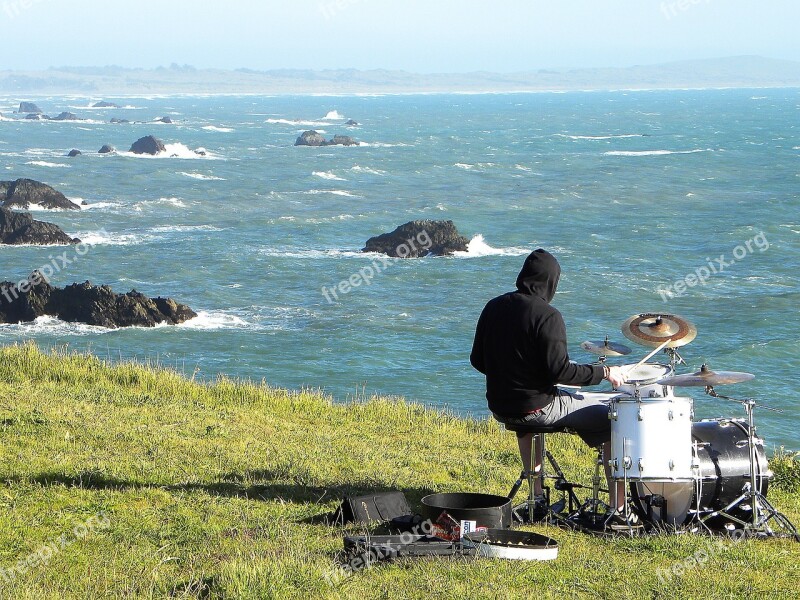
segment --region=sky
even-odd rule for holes
[[[634,66],[679,60],[751,55],[800,61],[800,1],[796,0],[401,0],[39,0],[0,0],[0,28],[3,32],[0,69],[35,70],[63,66],[119,66],[152,68],[177,63],[203,68],[298,69],[394,69],[421,73],[487,71],[510,72],[549,69]]]

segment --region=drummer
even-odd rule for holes
[[[495,419],[505,424],[565,428],[576,433],[591,447],[603,445],[605,458],[610,456],[611,431],[607,405],[595,400],[582,398],[558,388],[556,384],[589,386],[608,379],[614,388],[624,383],[624,371],[616,366],[577,364],[569,360],[565,325],[561,313],[550,304],[556,292],[561,270],[555,256],[539,248],[527,257],[516,281],[517,290],[494,298],[484,308],[478,321],[470,361],[474,368],[486,375],[488,405]],[[626,525],[624,483],[612,484],[609,468],[605,460],[612,506],[615,510],[614,520]],[[531,449],[534,433],[521,433],[516,434],[524,471],[531,472]],[[537,513],[547,509],[540,478],[536,478],[534,485]],[[537,445],[535,470],[539,473],[543,457],[543,449]]]

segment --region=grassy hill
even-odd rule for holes
[[[212,384],[198,383],[170,371],[129,364],[110,366],[93,357],[63,352],[48,355],[30,345],[0,349],[0,599],[52,598],[524,598],[796,598],[800,592],[800,543],[777,539],[737,542],[690,535],[605,539],[539,525],[533,529],[559,540],[560,557],[551,563],[520,563],[471,558],[403,560],[373,567],[331,584],[344,530],[311,519],[334,508],[343,495],[395,489],[404,491],[412,504],[431,491],[475,491],[506,494],[519,469],[514,436],[490,421],[467,420],[400,401],[377,399],[341,405],[313,392],[290,392],[221,378]],[[769,498],[796,523],[800,523],[800,470],[797,459],[784,453],[772,460],[777,476]],[[588,483],[593,456],[572,436],[556,435],[550,442],[566,471]]]

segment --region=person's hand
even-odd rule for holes
[[[614,389],[618,388],[625,383],[626,379],[626,372],[623,368],[616,366],[608,366],[608,375],[604,378],[609,381]]]

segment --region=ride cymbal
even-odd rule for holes
[[[659,385],[664,385],[672,387],[712,387],[718,385],[734,384],[754,379],[755,375],[743,372],[723,371],[714,372],[705,363],[697,373],[681,375],[663,378],[656,383]]]
[[[655,348],[668,341],[667,348],[676,348],[690,343],[697,335],[697,329],[692,323],[676,315],[652,313],[642,313],[631,317],[624,322],[621,328],[623,334],[630,340],[642,345]]]
[[[581,344],[581,348],[593,354],[600,356],[606,356],[613,357],[624,356],[630,354],[632,350],[628,347],[622,344],[611,342],[610,343],[607,337],[604,341],[586,341]]]

